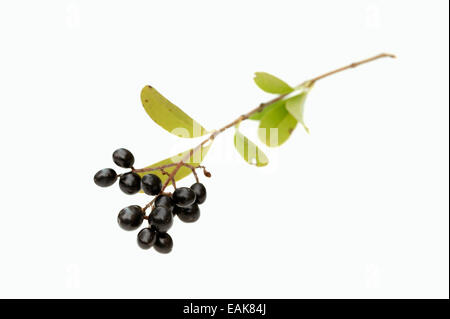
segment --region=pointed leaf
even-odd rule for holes
[[[275,147],[279,146],[285,142],[290,136],[293,131],[297,125],[297,120],[286,110],[285,105],[281,107],[275,108],[266,113],[260,122],[258,133],[260,140],[270,147]]]
[[[197,166],[200,165],[209,150],[211,144],[208,144],[195,152],[190,156],[189,160],[184,162],[193,166]],[[148,166],[146,168],[160,167],[164,165],[176,163],[193,151],[191,148],[190,150],[183,152]],[[188,176],[193,172],[189,167],[182,166],[178,171],[175,176],[176,181],[180,180]],[[164,174],[159,170],[155,171],[138,173],[141,177],[148,174],[154,174],[158,176],[164,184],[167,180],[168,176]],[[176,166],[171,167],[163,169],[170,174],[174,170]]]
[[[304,92],[294,97],[293,97],[286,101],[286,108],[289,113],[299,122],[302,124],[305,129],[308,134],[309,132],[309,128],[305,125],[304,120],[304,105],[306,100],[307,94],[307,92]]]
[[[157,90],[150,86],[145,86],[141,92],[141,100],[145,110],[154,121],[163,128],[175,135],[186,138],[198,137],[208,133],[206,129],[190,117],[183,111],[160,94]]]
[[[278,94],[286,94],[291,92],[295,89],[280,79],[268,73],[264,72],[256,72],[254,79],[255,83],[264,91],[269,93]]]
[[[236,149],[245,161],[252,165],[254,165],[258,167],[262,167],[267,165],[269,161],[266,155],[251,141],[241,133],[237,129],[234,138],[234,144]]]
[[[275,108],[283,106],[285,104],[285,100],[280,100],[276,102],[271,104],[263,109],[261,112],[256,113],[249,117],[249,119],[254,120],[261,120],[261,119],[266,113]]]

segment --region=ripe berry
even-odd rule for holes
[[[155,207],[150,214],[148,220],[150,225],[154,226],[158,232],[165,232],[170,229],[173,223],[173,216],[171,211],[165,207],[159,206],[161,207]]]
[[[187,223],[191,223],[197,221],[200,217],[200,210],[197,204],[192,204],[194,205],[183,208],[178,208],[177,210],[177,214],[180,220]]]
[[[154,243],[154,249],[160,253],[164,253],[164,254],[168,253],[172,250],[173,246],[173,241],[170,235],[166,233],[157,233],[155,245]]]
[[[134,157],[132,153],[126,149],[122,148],[121,148],[114,151],[113,156],[113,160],[115,164],[121,167],[126,168],[130,168],[133,166],[134,162]]]
[[[94,179],[95,184],[101,187],[106,187],[110,186],[115,183],[117,179],[117,175],[115,171],[110,168],[106,168],[99,171],[95,174]]]
[[[144,218],[144,215],[141,207],[137,205],[134,205],[126,207],[119,212],[118,219],[119,226],[125,230],[134,230],[138,228],[142,223]]]
[[[192,191],[196,194],[196,204],[201,204],[205,202],[207,195],[206,189],[204,185],[201,183],[195,183],[190,187]]]
[[[175,205],[171,197],[170,197],[166,195],[159,195],[155,200],[154,205],[155,203],[155,207],[164,207],[168,209],[172,212],[174,208]]]
[[[139,246],[143,249],[148,249],[152,247],[155,244],[156,240],[156,230],[149,228],[144,228],[138,233],[137,238],[137,242]]]
[[[124,174],[120,177],[119,184],[120,189],[125,193],[130,195],[139,192],[139,191],[141,187],[141,177],[137,174],[133,172],[129,172]]]
[[[162,184],[161,179],[157,176],[153,174],[148,174],[144,176],[143,175],[141,185],[142,183],[142,189],[147,195],[151,195],[153,196],[157,195],[161,192],[162,186]]]
[[[185,207],[190,206],[195,203],[196,199],[196,196],[194,192],[190,188],[184,187],[180,187],[182,188],[177,188],[174,192],[172,196],[172,198],[175,204],[180,207]]]

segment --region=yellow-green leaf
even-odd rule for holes
[[[297,126],[297,120],[286,110],[285,105],[281,107],[275,108],[266,113],[260,122],[258,133],[260,140],[270,147],[275,147],[279,146],[285,142],[289,138],[291,134]]]
[[[180,137],[189,138],[202,136],[208,133],[206,129],[159,93],[157,90],[150,86],[145,86],[141,92],[141,100],[145,110],[150,117],[160,126],[171,133]]]
[[[211,144],[208,144],[195,152],[191,149],[168,158],[153,164],[144,168],[151,168],[160,167],[169,164],[178,163],[181,159],[185,158],[188,154],[192,153],[189,158],[190,159],[183,162],[191,165],[195,167],[196,166],[200,165],[209,150]],[[180,180],[186,177],[192,173],[192,171],[189,167],[182,166],[178,171],[175,176],[176,181]],[[159,170],[155,171],[147,172],[143,172],[137,173],[142,176],[149,174],[154,174],[158,176],[164,184],[167,180],[168,176],[164,174]],[[176,166],[172,166],[164,169],[169,174],[174,170]]]
[[[255,144],[236,129],[234,139],[234,144],[236,149],[245,161],[252,165],[259,167],[266,166],[269,161],[267,157]]]
[[[285,104],[285,100],[280,100],[276,102],[271,104],[266,107],[260,112],[258,112],[249,117],[249,119],[254,120],[261,120],[261,119],[266,113],[275,108],[283,106]]]
[[[304,122],[304,106],[306,99],[307,95],[306,91],[296,96],[291,98],[286,101],[286,108],[289,113],[299,122],[302,124],[305,129],[307,133],[309,133],[309,129]]]
[[[291,92],[295,90],[286,83],[280,79],[268,73],[264,72],[256,72],[254,79],[255,83],[264,91],[269,93],[278,94],[286,94]]]

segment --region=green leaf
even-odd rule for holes
[[[260,140],[270,147],[275,147],[279,146],[285,142],[289,138],[291,134],[297,126],[297,120],[286,110],[285,105],[281,107],[275,108],[266,113],[260,122],[258,133]]]
[[[186,160],[185,163],[195,166],[200,165],[209,150],[211,143],[198,150],[189,157],[189,160]],[[149,168],[160,167],[164,165],[176,163],[187,156],[190,153],[194,151],[191,148],[190,150],[183,152],[163,160],[153,164],[144,168]],[[175,176],[175,181],[180,180],[188,176],[193,172],[189,167],[182,166],[178,171]],[[153,174],[158,176],[162,180],[163,184],[168,180],[168,176],[164,174],[159,170],[155,171],[147,172],[142,172],[138,173],[141,177],[148,174]],[[170,174],[174,170],[176,166],[171,167],[163,169]]]
[[[258,167],[262,167],[267,165],[269,161],[266,155],[251,141],[236,129],[234,139],[234,144],[236,149],[245,161],[252,165],[254,165]]]
[[[285,104],[285,100],[280,100],[276,102],[271,104],[263,109],[261,112],[256,113],[249,117],[249,119],[254,120],[261,120],[261,119],[266,113],[275,108],[283,106]]]
[[[289,113],[299,122],[302,124],[305,129],[307,133],[309,133],[309,129],[304,122],[304,106],[306,99],[307,95],[306,91],[296,96],[291,98],[286,101],[286,108]]]
[[[202,136],[208,133],[206,129],[159,93],[157,90],[150,86],[145,86],[141,92],[141,101],[148,115],[160,126],[171,133],[180,137],[189,138]]]
[[[278,94],[286,94],[295,90],[286,83],[278,78],[270,74],[263,72],[256,72],[254,79],[255,83],[264,91],[269,93]]]

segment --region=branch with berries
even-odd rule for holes
[[[137,230],[146,219],[149,225],[139,232],[137,238],[138,245],[145,250],[154,247],[159,253],[169,253],[173,246],[173,241],[167,231],[171,228],[175,215],[183,222],[190,223],[197,221],[200,216],[199,205],[205,202],[207,195],[205,186],[201,183],[197,170],[201,169],[206,177],[212,176],[201,163],[218,135],[231,128],[235,127],[234,146],[243,159],[249,164],[259,167],[268,165],[268,157],[251,141],[239,131],[240,124],[246,120],[259,121],[258,138],[269,147],[277,147],[284,143],[291,135],[299,122],[309,134],[309,130],[304,121],[304,107],[307,96],[316,82],[334,74],[386,57],[395,58],[392,54],[383,53],[372,57],[359,61],[320,75],[293,87],[273,75],[262,72],[255,73],[254,81],[263,91],[277,95],[273,99],[261,104],[217,130],[209,131],[168,100],[151,86],[144,87],[141,92],[141,100],[147,114],[160,126],[171,133],[183,138],[191,138],[206,135],[206,139],[196,146],[186,151],[140,169],[134,168],[134,157],[131,152],[123,148],[116,150],[113,154],[113,162],[120,167],[129,169],[129,171],[121,174],[110,168],[102,169],[95,174],[94,181],[98,186],[105,187],[112,186],[119,178],[119,188],[126,194],[130,195],[142,192],[153,197],[145,206],[133,205],[126,207],[119,212],[118,219],[119,226],[126,230]],[[193,173],[196,182],[189,187],[177,187],[176,182]],[[166,189],[171,185],[174,190],[169,193]]]

